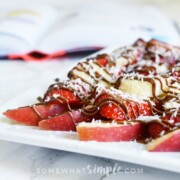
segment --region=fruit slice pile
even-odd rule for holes
[[[102,142],[125,141],[137,141],[146,143],[148,151],[180,151],[180,48],[163,43],[156,40],[152,40],[147,42],[139,38],[133,45],[117,49],[109,54],[100,54],[83,62],[78,63],[68,74],[68,80],[61,82],[58,81],[50,86],[41,99],[39,103],[33,105],[5,111],[4,114],[5,116],[17,122],[25,125],[36,126],[44,130],[69,131],[77,131],[79,139],[85,141],[89,141],[93,140]]]

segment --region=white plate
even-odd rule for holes
[[[77,139],[77,134],[73,132],[62,132],[44,131],[37,128],[26,126],[14,124],[2,115],[5,110],[34,103],[35,103],[38,96],[43,94],[46,88],[49,81],[45,81],[42,85],[33,88],[16,97],[7,103],[0,107],[0,139],[10,141],[32,145],[50,148],[68,151],[91,155],[108,158],[139,164],[172,171],[180,173],[180,153],[153,153],[147,152],[145,146],[141,144],[134,142],[126,142],[110,143],[88,142],[82,142]],[[64,71],[58,74],[59,77],[65,77],[64,75]],[[108,52],[111,50],[106,50],[103,52]]]

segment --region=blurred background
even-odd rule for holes
[[[180,4],[180,0],[173,0],[171,1],[165,0],[88,0],[84,1],[80,0],[33,0],[29,1],[19,0],[9,0],[1,1],[0,11],[1,10],[0,16],[2,19],[0,26],[0,36],[1,40],[0,45],[1,55],[4,50],[4,54],[13,53],[24,53],[33,50],[40,50],[44,52],[49,53],[64,49],[69,49],[81,47],[106,47],[116,45],[123,45],[131,43],[140,37],[146,40],[153,38],[174,44],[179,44],[179,33],[180,15],[179,10]],[[42,18],[32,15],[32,12],[42,15]],[[24,11],[31,11],[31,14],[27,12]]]
[[[87,3],[91,4],[95,4],[97,2],[114,2],[119,4],[120,5],[126,3],[140,4],[147,5],[151,5],[155,6],[159,8],[169,16],[169,17],[174,19],[180,22],[180,15],[179,11],[180,7],[180,1],[178,0],[138,0],[84,0],[86,1],[80,0],[65,0],[67,1],[59,0],[29,0],[31,1],[25,0],[5,0],[7,1],[1,0],[1,6],[3,6],[6,4],[12,3],[16,4],[17,3],[38,2],[44,3],[47,2],[50,4],[58,6],[58,7],[62,7],[69,10],[70,9],[76,8],[87,4]]]

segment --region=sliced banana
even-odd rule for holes
[[[113,77],[108,71],[108,70],[98,64],[92,60],[91,60],[84,62],[80,63],[74,68],[70,71],[68,76],[72,79],[74,79],[79,78],[88,83],[92,85],[101,85],[108,88],[114,84],[116,80]]]
[[[167,95],[169,88],[167,84],[166,79],[159,76],[150,77],[146,76],[138,75],[133,76],[135,75],[126,76],[126,75],[120,77],[115,87],[122,91],[131,95],[135,95],[139,97],[149,97],[162,98]]]

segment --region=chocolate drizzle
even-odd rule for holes
[[[134,65],[133,70],[127,72],[129,73],[133,73],[133,72],[144,75],[149,75],[150,73],[157,74],[157,69],[153,66],[149,66],[143,65],[145,66],[135,66]]]
[[[37,105],[32,105],[31,107],[34,111],[39,117],[42,121],[43,117],[40,113],[36,108]]]
[[[129,113],[131,112],[129,111],[133,112],[134,121],[140,114],[140,107],[142,102],[137,102],[131,99],[123,98],[119,96],[115,95],[113,96],[109,94],[109,97],[103,98],[104,95],[107,95],[106,91],[105,93],[101,93],[94,101],[94,103],[90,106],[84,107],[83,110],[84,113],[89,115],[93,115],[98,113],[102,106],[106,105],[113,104],[113,105],[123,109],[122,113],[124,114],[125,119],[120,119],[123,120],[132,120],[132,118]],[[152,115],[156,114],[155,108],[153,107],[151,102],[147,100],[146,100],[143,102],[148,104],[146,105],[150,108],[151,112]],[[137,112],[133,107],[134,104],[137,108]],[[128,108],[127,104],[128,102],[129,106]],[[100,101],[98,100],[101,99]]]

